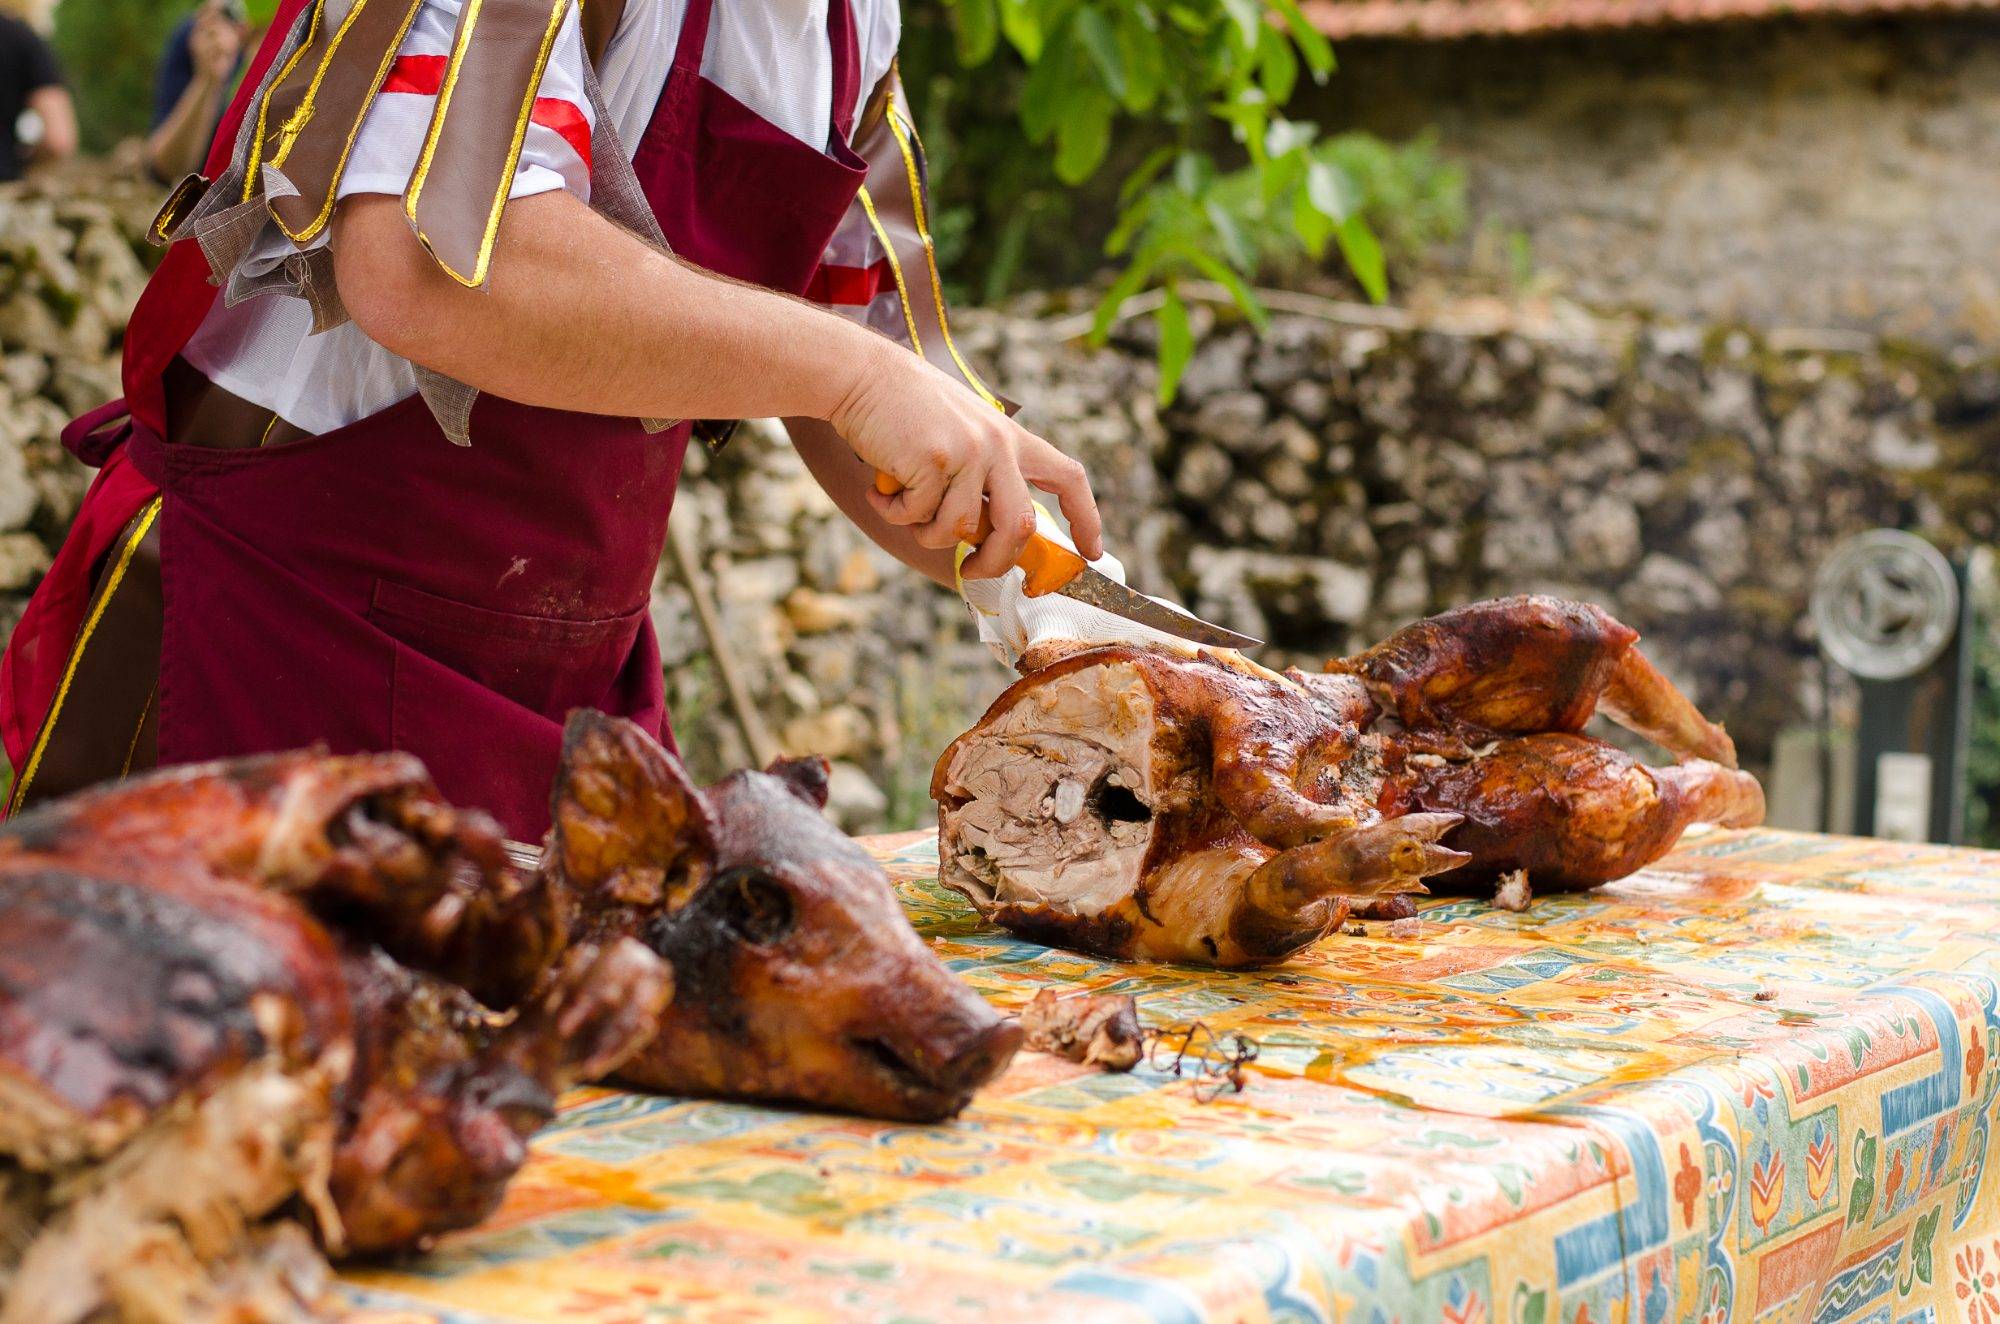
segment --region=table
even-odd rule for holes
[[[586,1090],[569,1097],[496,1219],[409,1266],[348,1274],[344,1282],[368,1324],[552,1320],[597,1324],[666,1320],[1071,1321],[1339,1320],[1519,1324],[1684,1320],[2000,1321],[2000,1179],[1990,1176],[2000,1044],[2000,854],[1754,830],[1702,836],[1645,873],[1592,895],[1540,898],[1522,915],[1459,899],[1428,903],[1413,936],[1339,936],[1275,971],[1236,973],[1108,963],[1021,942],[983,926],[934,882],[935,842],[914,836],[871,841],[935,949],[997,1005],[1017,1009],[1041,986],[1133,991],[1148,1022],[1197,1020],[1256,1036],[1263,1048],[1244,1093],[1199,1103],[1188,1081],[1146,1069],[1119,1076],[1027,1054],[953,1126],[922,1127]]]

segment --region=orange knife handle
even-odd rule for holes
[[[1040,533],[1031,534],[1016,560],[1016,565],[1025,572],[1024,593],[1029,597],[1039,597],[1059,590],[1073,581],[1088,565],[1081,556]],[[875,489],[885,496],[893,496],[902,490],[902,485],[893,475],[877,470],[875,477]],[[992,522],[984,506],[970,546],[980,546],[992,532]]]

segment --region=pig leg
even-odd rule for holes
[[[1470,604],[1415,623],[1366,652],[1327,663],[1327,671],[1360,676],[1410,732],[1446,738],[1446,744],[1477,745],[1496,735],[1580,730],[1588,720],[1615,666],[1639,636],[1594,605],[1541,597],[1516,597]]]
[[[1687,697],[1668,681],[1636,648],[1627,650],[1618,662],[1598,704],[1606,716],[1683,759],[1703,759],[1733,770],[1738,765],[1733,741],[1721,725],[1707,720]]]
[[[1297,784],[1306,759],[1321,765],[1337,764],[1345,736],[1308,702],[1282,706],[1248,702],[1233,693],[1218,694],[1209,713],[1213,745],[1212,780],[1213,792],[1247,832],[1269,845],[1286,849],[1358,826],[1356,817],[1349,809],[1312,800]]]
[[[334,1156],[330,1185],[351,1252],[368,1253],[420,1246],[440,1233],[475,1224],[490,1214],[527,1156],[527,1141],[553,1114],[556,1097],[571,1084],[608,1074],[655,1035],[672,987],[666,964],[629,937],[602,948],[584,945],[571,949],[549,986],[506,1027],[484,1034],[476,1011],[455,1005],[415,977],[386,988],[398,975],[381,963],[356,969],[375,995],[400,1005],[393,1040],[370,1053],[369,1081]]]
[[[1465,865],[1432,881],[1445,888],[1486,882],[1515,869],[1525,870],[1538,889],[1586,889],[1630,874],[1664,855],[1693,821],[1711,821],[1736,828],[1761,822],[1764,808],[1761,788],[1750,775],[1700,759],[1665,768],[1651,768],[1605,742],[1582,736],[1552,733],[1505,741],[1485,758],[1410,770],[1416,780],[1402,800],[1418,810],[1462,813],[1466,821],[1452,834],[1451,844],[1471,856]]]
[[[1320,938],[1345,918],[1351,900],[1424,891],[1423,879],[1467,863],[1470,857],[1439,843],[1462,820],[1455,813],[1419,813],[1388,820],[1302,845],[1272,857],[1250,875],[1237,899],[1227,930],[1234,946],[1253,963],[1278,959]]]

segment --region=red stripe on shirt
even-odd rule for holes
[[[530,120],[561,135],[577,154],[587,171],[592,165],[591,128],[587,117],[576,103],[557,98],[537,97]],[[442,88],[448,57],[440,55],[404,55],[395,61],[382,87],[381,92],[436,96]]]
[[[822,263],[815,273],[804,297],[812,301],[834,306],[864,306],[871,303],[891,279],[888,262],[884,258],[867,267],[840,266]]]

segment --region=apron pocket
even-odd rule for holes
[[[420,757],[442,795],[453,804],[481,808],[497,818],[509,836],[522,841],[537,841],[548,826],[549,795],[558,769],[563,729],[561,722],[521,706],[416,647],[395,642],[389,723],[392,747]]]
[[[600,704],[613,685],[647,616],[645,605],[617,616],[582,620],[506,612],[453,599],[388,580],[377,579],[367,619],[399,643],[523,707],[559,722],[571,708]]]

